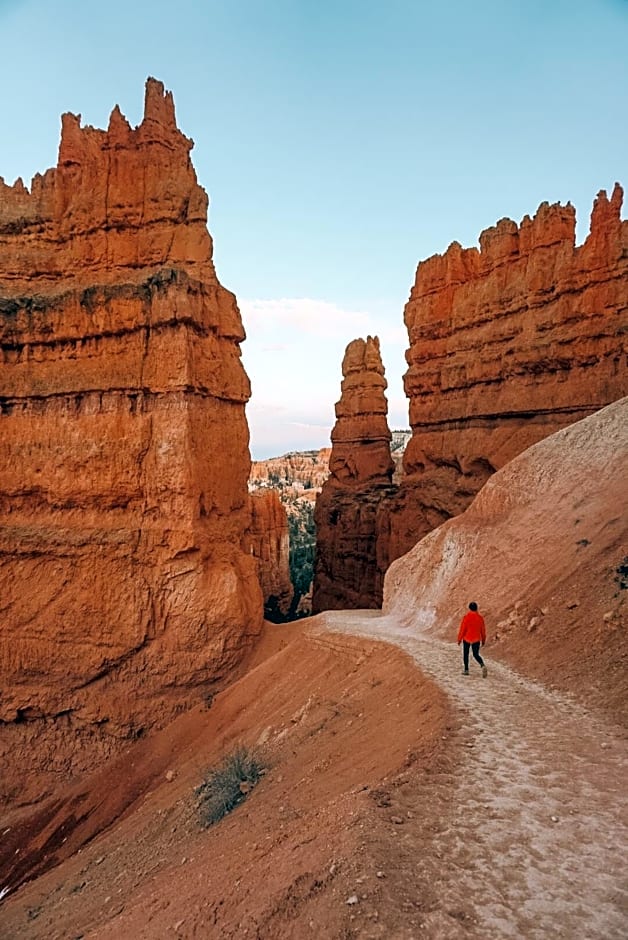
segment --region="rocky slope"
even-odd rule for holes
[[[245,406],[251,390],[239,356],[243,330],[235,297],[218,283],[212,260],[212,242],[206,226],[207,196],[198,183],[189,155],[193,144],[177,127],[172,96],[158,81],[147,80],[144,120],[132,129],[116,106],[106,131],[81,126],[80,116],[63,115],[58,166],[34,178],[30,189],[0,183],[0,669],[0,755],[3,799],[33,800],[67,776],[117,750],[126,737],[137,736],[196,700],[234,665],[261,627],[262,605],[254,560],[239,548],[248,520],[247,480],[250,466]]]
[[[288,518],[277,491],[270,488],[260,488],[250,493],[251,521],[250,528],[245,537],[244,546],[258,561],[260,583],[264,600],[264,617],[272,622],[283,622],[287,617],[291,608],[294,592],[290,574],[290,546]]]
[[[392,482],[394,467],[390,446],[392,436],[387,423],[386,383],[378,339],[370,337],[354,340],[347,347],[342,366],[341,399],[336,405],[336,423],[332,431],[332,448],[329,465],[330,475],[317,499],[314,517],[316,525],[316,562],[312,608],[314,613],[327,609],[379,607],[381,603],[383,576],[387,566],[387,557],[383,557],[378,542],[380,531],[379,518],[382,508],[395,492]]]
[[[519,226],[506,218],[480,235],[480,248],[464,249],[454,242],[445,254],[420,263],[404,316],[410,343],[405,386],[410,402],[410,422],[413,434],[404,458],[404,481],[391,513],[390,558],[399,557],[435,526],[464,510],[492,473],[537,441],[628,393],[628,372],[624,338],[628,323],[628,222],[620,219],[623,191],[617,184],[609,201],[603,190],[594,203],[589,234],[582,246],[575,247],[575,211],[572,206],[542,204],[533,219],[526,216]]]
[[[628,398],[623,399],[537,443],[492,476],[467,510],[428,535],[407,554],[391,565],[385,581],[384,611],[416,633],[455,639],[459,620],[471,599],[478,602],[489,626],[488,656],[500,656],[534,677],[576,691],[626,719],[628,701],[626,623],[628,592],[628,513],[628,476]]]
[[[393,876],[400,862],[399,840],[389,838],[397,795],[387,798],[388,787],[406,785],[411,777],[436,770],[448,735],[449,712],[444,696],[427,680],[419,680],[409,657],[393,649],[349,638],[303,634],[300,625],[284,625],[271,628],[247,666],[246,674],[216,696],[210,709],[199,705],[161,731],[129,746],[126,754],[13,828],[0,843],[0,887],[12,889],[0,907],[3,937],[24,940],[50,940],[55,937],[128,938],[201,937],[210,940],[255,936],[271,940],[309,935],[333,938],[354,936],[355,907],[345,902],[357,890],[370,898],[369,909],[382,905],[383,937],[395,935],[388,927],[398,924],[403,898]],[[242,744],[255,750],[267,771],[244,804],[209,830],[201,827],[194,789],[225,754]],[[385,865],[393,899],[375,872]]]

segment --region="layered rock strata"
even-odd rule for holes
[[[314,613],[326,609],[381,607],[384,574],[388,564],[387,545],[380,542],[381,516],[386,517],[385,506],[395,492],[392,482],[394,467],[390,449],[391,434],[387,421],[386,382],[378,338],[369,336],[366,340],[356,339],[347,346],[342,365],[341,399],[336,405],[336,423],[332,431],[332,448],[329,465],[330,476],[323,486],[315,507],[316,539],[316,559],[312,608]]]
[[[245,546],[258,562],[260,583],[264,599],[264,616],[272,622],[282,622],[286,620],[291,607],[294,591],[290,575],[290,546],[288,518],[278,492],[271,488],[260,488],[250,493],[251,519],[250,528],[245,540]]]
[[[533,219],[526,216],[519,226],[506,218],[481,234],[479,250],[452,243],[447,252],[420,263],[404,317],[410,339],[405,387],[410,403],[410,419],[413,435],[404,456],[404,478],[390,517],[390,558],[399,557],[435,526],[463,511],[492,473],[539,440],[628,393],[625,338],[628,327],[628,222],[620,219],[623,191],[617,183],[609,200],[604,190],[597,196],[591,217],[590,232],[583,245],[575,247],[575,211],[572,206],[542,204]]]
[[[323,448],[317,451],[293,452],[281,456],[258,461],[253,461],[249,481],[249,487],[272,486],[278,488],[282,494],[290,494],[307,497],[308,493],[316,495],[329,475],[329,461],[331,448]]]
[[[15,769],[2,777],[2,797],[31,800],[65,776],[119,747],[123,739],[139,734],[194,701],[233,666],[261,627],[262,603],[254,559],[240,548],[249,517],[247,482],[250,464],[245,406],[251,390],[239,356],[244,333],[235,297],[219,284],[212,261],[212,242],[206,226],[207,196],[198,183],[189,155],[193,144],[177,127],[172,96],[158,81],[148,79],[142,124],[133,129],[115,107],[107,131],[81,126],[80,116],[63,115],[58,166],[33,179],[31,188],[0,183],[0,679],[0,763]]]

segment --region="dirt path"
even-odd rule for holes
[[[496,938],[611,940],[625,937],[628,926],[628,884],[625,861],[628,850],[628,802],[627,795],[628,745],[617,728],[606,726],[572,701],[490,661],[490,645],[486,657],[490,675],[484,680],[472,659],[471,676],[462,676],[460,651],[451,643],[413,636],[393,619],[371,611],[327,613],[320,617],[328,629],[376,638],[401,646],[444,689],[461,712],[464,758],[450,778],[425,783],[425,816],[420,825],[403,827],[418,893],[423,882],[439,900],[438,909],[424,910],[416,936],[442,938],[478,936]],[[439,808],[447,805],[446,823],[439,826]]]

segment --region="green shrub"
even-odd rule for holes
[[[244,747],[238,747],[233,753],[225,757],[217,767],[208,771],[205,781],[196,789],[201,823],[205,828],[220,820],[244,800],[250,791],[258,782],[263,772],[263,766],[254,753]]]

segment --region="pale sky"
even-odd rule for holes
[[[342,355],[347,342],[358,336],[378,334],[389,383],[390,427],[407,427],[407,404],[401,384],[407,338],[402,315],[419,260],[446,249],[451,240],[474,246],[481,231],[506,215],[518,221],[545,200],[574,203],[578,214],[578,238],[585,237],[593,196],[618,181],[628,184],[628,0],[386,0],[178,0],[90,2],[86,0],[0,0],[0,174],[10,183],[56,164],[61,112],[82,113],[84,123],[104,127],[116,102],[134,125],[141,119],[144,79],[152,74],[174,92],[179,127],[196,141],[192,156],[199,179],[211,198],[209,223],[220,282],[236,293],[247,333],[242,356],[254,390],[248,413],[253,458],[327,445],[340,388]]]

